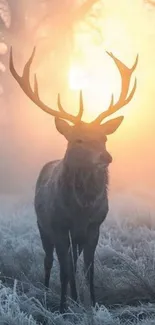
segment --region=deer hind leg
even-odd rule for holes
[[[44,251],[45,251],[44,266],[45,275],[44,284],[47,289],[49,288],[50,275],[53,263],[53,257],[54,245],[50,237],[46,234],[45,233],[42,228],[41,228],[38,223],[38,226],[42,243]]]
[[[49,253],[46,253],[44,260],[44,266],[45,274],[45,278],[44,283],[46,288],[48,289],[49,287],[50,275],[53,263],[53,253],[54,247],[55,246],[51,247],[50,255]]]
[[[88,230],[86,242],[84,246],[84,268],[86,277],[89,284],[90,292],[90,296],[92,305],[95,306],[95,301],[94,282],[94,256],[96,247],[98,242],[99,234],[99,226],[97,225],[91,224]]]

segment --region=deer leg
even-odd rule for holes
[[[88,230],[86,244],[85,242],[84,249],[84,265],[85,273],[87,280],[89,284],[90,292],[90,296],[92,305],[95,306],[95,301],[94,282],[94,256],[96,247],[98,242],[99,234],[99,227],[95,225],[92,224],[89,228]]]
[[[76,282],[75,278],[77,263],[77,244],[73,243],[72,244],[71,248],[70,246],[69,259],[69,279],[71,291],[71,296],[74,301],[77,301],[77,297]]]
[[[54,245],[52,241],[51,242],[51,237],[48,236],[38,224],[38,226],[42,243],[44,251],[45,251],[44,265],[45,275],[44,284],[47,290],[49,287],[49,285],[50,275],[53,263],[53,257]]]
[[[68,262],[69,262],[68,258],[69,240],[67,235],[57,234],[57,238],[59,238],[59,241],[57,241],[56,246],[56,252],[58,257],[60,268],[60,273],[61,291],[60,312],[60,313],[64,313],[67,308],[66,303],[67,288],[69,279],[69,266]]]
[[[46,253],[44,260],[44,264],[45,276],[44,284],[47,290],[49,287],[50,275],[53,263],[53,255],[54,245],[51,249],[50,255],[49,253]]]
[[[74,301],[77,301],[77,293],[75,277],[76,273],[77,265],[77,260],[81,253],[83,249],[83,245],[79,244],[72,243],[72,250],[70,252],[70,282],[71,292],[71,296]],[[77,251],[78,249],[78,253]]]

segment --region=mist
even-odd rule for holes
[[[0,324],[42,324],[90,324],[125,325],[129,324],[140,325],[153,325],[155,317],[155,189],[155,152],[154,148],[155,128],[155,0],[149,0],[4,0],[0,0],[0,299]],[[52,160],[63,158],[67,144],[65,139],[56,129],[53,117],[44,112],[25,95],[9,71],[9,55],[11,45],[13,50],[13,57],[16,70],[21,75],[25,64],[36,45],[35,57],[31,70],[31,81],[33,85],[33,76],[36,72],[38,82],[40,99],[53,109],[57,110],[57,94],[61,93],[61,103],[66,111],[76,116],[79,105],[79,90],[82,84],[84,107],[83,121],[90,122],[108,107],[113,92],[115,103],[119,97],[121,89],[120,77],[114,63],[105,51],[111,52],[130,68],[139,54],[138,64],[131,81],[131,90],[136,77],[137,85],[134,97],[130,103],[118,111],[114,116],[124,115],[124,120],[116,132],[108,137],[107,149],[114,159],[109,168],[109,211],[106,219],[100,227],[100,234],[94,261],[94,280],[97,305],[90,308],[90,296],[83,270],[83,252],[78,259],[76,281],[78,293],[78,304],[70,298],[70,292],[67,293],[68,310],[64,318],[59,312],[60,294],[59,263],[55,250],[49,290],[44,285],[44,251],[39,233],[34,205],[34,196],[36,180],[43,165]],[[75,71],[80,72],[80,78],[74,75]]]
[[[4,89],[0,97],[0,148],[0,177],[1,181],[0,188],[1,194],[22,194],[33,193],[35,184],[39,171],[46,162],[63,157],[67,145],[65,139],[56,131],[53,118],[43,112],[30,101],[24,94],[10,74],[8,66],[9,54],[9,47],[13,45],[15,66],[20,73],[34,46],[37,45],[36,59],[32,68],[32,74],[37,71],[39,86],[39,91],[43,100],[53,108],[57,110],[57,93],[61,91],[63,104],[67,110],[72,110],[72,103],[76,108],[78,96],[73,97],[66,81],[67,73],[74,47],[74,29],[65,35],[62,40],[62,31],[67,20],[67,15],[78,8],[81,2],[63,1],[52,2],[50,9],[42,0],[37,6],[36,1],[28,1],[24,0],[20,8],[25,14],[25,21],[20,20],[18,26],[13,21],[13,14],[11,8],[15,8],[16,4],[12,1],[10,6],[10,16],[12,13],[12,19],[4,37],[7,42],[8,51],[5,55],[1,56],[6,68],[5,72],[1,73],[1,84]],[[135,55],[139,53],[139,61],[136,73],[137,81],[137,88],[135,97],[127,109],[123,108],[121,112],[125,118],[119,130],[108,139],[108,148],[113,157],[113,162],[109,169],[110,175],[110,183],[109,190],[111,202],[120,201],[121,208],[126,207],[130,208],[133,203],[136,208],[154,209],[155,195],[154,187],[155,181],[155,152],[154,148],[155,130],[155,66],[154,62],[155,46],[155,8],[140,1],[117,1],[117,7],[114,1],[99,1],[99,5],[103,5],[103,48],[114,52],[130,66],[134,63]],[[89,94],[86,92],[85,101],[86,111],[89,112]],[[99,106],[99,111],[103,108],[96,95],[96,102]],[[120,26],[125,26],[114,33],[118,24],[120,20]],[[129,31],[126,37],[123,36],[126,29]],[[113,28],[108,26],[113,21]],[[68,101],[69,95],[72,100]],[[109,22],[104,25],[104,21]]]

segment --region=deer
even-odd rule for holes
[[[78,257],[83,253],[84,263],[84,269],[87,282],[89,286],[90,296],[92,306],[95,306],[96,302],[94,286],[94,257],[99,238],[101,226],[109,212],[108,191],[109,180],[108,167],[113,159],[106,147],[107,137],[115,132],[123,121],[124,116],[119,116],[102,123],[104,119],[115,113],[130,102],[135,93],[137,82],[136,78],[132,89],[128,95],[132,75],[136,68],[138,61],[138,54],[132,68],[128,68],[124,63],[117,58],[110,52],[106,52],[113,60],[120,74],[121,80],[121,92],[118,101],[114,104],[114,96],[112,95],[109,107],[98,115],[94,121],[88,123],[82,120],[84,109],[83,95],[80,89],[80,102],[78,114],[76,116],[69,113],[64,109],[61,103],[60,94],[58,94],[57,103],[59,110],[55,110],[43,103],[39,96],[38,85],[36,74],[34,76],[34,89],[30,83],[30,73],[31,65],[35,55],[35,48],[24,67],[22,77],[18,74],[15,68],[13,58],[12,47],[10,53],[10,72],[26,95],[42,110],[51,115],[55,118],[55,125],[58,132],[66,138],[67,142],[67,148],[63,158],[46,163],[39,174],[36,185],[34,203],[35,210],[37,218],[37,223],[45,256],[44,261],[45,281],[44,283],[47,290],[49,287],[50,275],[53,263],[53,254],[56,249],[60,270],[61,294],[59,312],[64,313],[67,308],[67,295],[68,283],[70,286],[71,298],[76,302],[78,297],[75,277]]]

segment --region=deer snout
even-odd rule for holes
[[[103,153],[104,152],[100,153],[100,162],[106,165],[110,164],[112,161],[112,156],[106,151]]]

